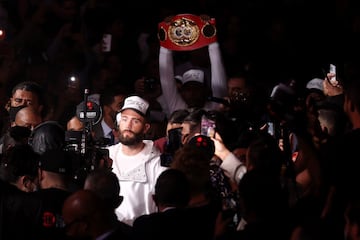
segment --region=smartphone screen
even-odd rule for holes
[[[334,76],[329,79],[328,79],[330,84],[334,86],[337,86],[338,84],[336,77],[336,65],[332,64],[330,64],[329,71],[329,73],[335,74]]]
[[[267,125],[267,131],[271,136],[275,137],[275,133],[274,124],[273,122],[268,122]]]
[[[209,137],[213,137],[215,136],[216,124],[214,120],[208,118],[204,115],[203,114],[201,121],[201,135],[204,135]]]
[[[111,47],[112,35],[110,34],[104,34],[102,40],[102,51],[105,52],[109,52],[111,51]]]

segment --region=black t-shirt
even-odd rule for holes
[[[65,200],[71,193],[70,191],[66,191],[61,189],[53,188],[47,189],[41,189],[33,193],[32,193],[35,197],[39,199],[40,203],[40,207],[38,216],[35,220],[36,224],[36,231],[37,239],[64,239],[65,234],[64,227],[65,225],[62,216],[62,207]]]
[[[5,182],[0,180],[0,222],[1,220],[0,229],[0,239],[4,240],[11,239],[34,239],[34,234],[35,224],[34,219],[39,218],[40,209],[41,203],[38,198],[35,197],[31,194],[21,191],[17,187]]]

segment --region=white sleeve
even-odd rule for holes
[[[237,183],[239,183],[242,178],[246,172],[248,170],[247,169],[243,162],[241,162],[232,152],[225,157],[225,159],[222,159],[222,164],[221,162],[220,168],[223,169],[227,176]]]
[[[224,98],[227,94],[227,78],[221,55],[219,44],[218,42],[214,42],[209,45],[208,48],[211,65],[211,83],[212,95],[215,97]]]
[[[188,108],[186,104],[178,91],[174,77],[174,67],[172,51],[169,50],[163,47],[160,47],[159,60],[159,68],[160,80],[162,91],[163,96],[168,106],[168,109],[170,113],[178,109],[183,109]]]

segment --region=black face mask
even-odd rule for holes
[[[27,106],[25,105],[20,105],[22,106],[18,106],[16,107],[10,106],[9,112],[10,122],[14,122],[15,120],[16,115],[18,111]]]
[[[14,140],[18,142],[24,139],[25,139],[29,138],[31,134],[31,130],[29,128],[20,126],[15,126],[10,128],[10,136],[15,139]]]

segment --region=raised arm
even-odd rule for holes
[[[159,60],[159,67],[160,79],[162,91],[163,96],[168,106],[168,109],[170,113],[178,109],[183,109],[188,108],[186,104],[178,91],[174,77],[174,69],[173,56],[172,51],[163,47],[160,47]]]
[[[226,96],[227,91],[226,78],[226,74],[221,55],[219,44],[218,42],[213,42],[215,43],[212,43],[208,46],[209,50],[209,55],[211,66],[211,82],[212,94],[214,97],[218,97],[221,98]]]
[[[220,166],[220,168],[224,170],[225,174],[232,180],[238,184],[244,175],[246,173],[247,169],[244,163],[233,154],[224,144],[219,134],[217,132],[214,139],[213,137],[212,140],[214,141],[215,149],[215,155],[222,160],[222,162]]]

